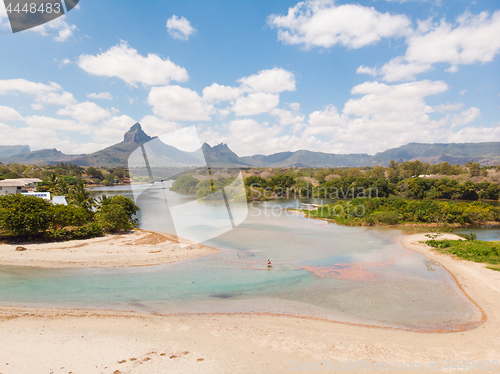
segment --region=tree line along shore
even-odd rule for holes
[[[324,206],[320,211],[306,213],[311,217],[326,218],[345,225],[405,225],[466,226],[497,225],[499,221],[498,207],[491,205],[500,198],[500,167],[482,167],[478,164],[470,162],[464,165],[434,164],[423,163],[418,161],[398,163],[392,160],[387,167],[378,166],[362,168],[241,168],[244,179],[244,194],[241,188],[227,188],[239,183],[235,176],[241,169],[219,169],[211,172],[204,168],[197,168],[176,176],[171,190],[185,194],[194,194],[203,199],[210,199],[213,192],[225,188],[229,200],[250,201],[296,197],[301,198],[340,199],[336,204]],[[60,240],[91,237],[137,226],[134,216],[139,208],[129,199],[122,197],[104,197],[97,201],[91,198],[86,186],[100,184],[131,183],[127,168],[82,167],[69,163],[47,166],[10,164],[6,165],[0,164],[0,179],[37,177],[43,180],[37,187],[38,192],[48,191],[68,198],[69,206],[53,206],[49,203],[18,196],[5,196],[0,199],[0,236],[5,237],[21,237],[41,235],[49,239]]]

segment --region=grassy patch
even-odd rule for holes
[[[492,265],[488,267],[490,269],[500,271],[500,241],[495,241],[465,240],[433,240],[435,239],[426,241],[427,244],[442,253],[446,253],[455,255],[460,258],[470,261]]]

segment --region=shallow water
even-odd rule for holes
[[[459,325],[480,321],[480,312],[457,286],[451,275],[438,263],[402,247],[399,241],[402,232],[393,229],[344,227],[318,220],[310,220],[284,209],[301,203],[297,200],[252,203],[249,207],[249,215],[243,223],[230,231],[205,243],[221,250],[217,254],[182,262],[151,267],[116,269],[34,269],[14,267],[0,267],[0,303],[4,305],[28,305],[62,307],[111,308],[161,313],[260,312],[290,314],[357,323],[423,330],[453,329]],[[140,218],[143,228],[171,233],[175,233],[175,228],[162,196],[168,193],[170,206],[192,201],[193,197],[158,189],[141,195],[138,202],[141,208]],[[118,188],[111,191],[131,197],[131,192],[125,188]],[[214,204],[201,202],[202,209],[213,212]],[[271,259],[274,267],[270,270],[266,268],[267,259]],[[211,212],[214,221],[219,215]]]

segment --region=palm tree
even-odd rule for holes
[[[79,207],[83,208],[89,212],[92,212],[92,208],[95,206],[95,199],[91,197],[91,195],[89,191],[85,189],[83,182],[81,182],[69,188],[68,201],[69,203]]]
[[[57,187],[60,182],[60,180],[59,176],[55,173],[51,173],[45,178],[45,182],[50,192],[54,193]]]

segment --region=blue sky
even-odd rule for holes
[[[125,131],[138,120],[149,135],[161,135],[186,126],[196,125],[201,139],[212,145],[223,142],[241,156],[302,149],[335,153],[374,153],[409,143],[500,141],[500,59],[500,6],[496,1],[424,0],[305,1],[113,1],[81,0],[78,8],[60,18],[32,30],[12,35],[1,1],[0,19],[0,144],[29,144],[32,149],[55,148],[71,154],[88,153],[120,141]]]

